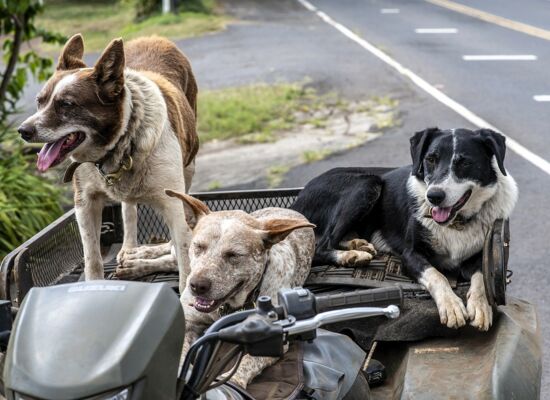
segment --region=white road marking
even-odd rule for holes
[[[537,56],[533,55],[462,55],[462,59],[466,61],[533,61],[537,60]]]
[[[380,10],[381,15],[382,14],[396,14],[400,13],[400,9],[394,8],[384,8]]]
[[[550,95],[537,95],[533,96],[533,99],[538,102],[550,102]]]
[[[502,133],[500,130],[478,116],[459,103],[452,99],[419,76],[407,68],[367,41],[360,37],[345,26],[337,22],[325,13],[317,8],[307,0],[296,0],[307,9],[313,12],[325,22],[362,47],[408,78],[415,84],[439,101],[456,112],[474,125],[480,128],[488,128]],[[540,169],[550,176],[550,162],[535,154],[515,140],[506,135],[508,148]]]
[[[459,30],[455,28],[418,28],[414,30],[416,31],[415,32],[419,34],[456,34]]]

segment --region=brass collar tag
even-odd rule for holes
[[[120,180],[122,176],[125,171],[131,171],[133,164],[133,159],[129,154],[121,163],[120,168],[113,172],[108,174],[104,172],[102,168],[102,164],[96,163],[95,165],[98,171],[105,181],[107,186],[111,186]]]

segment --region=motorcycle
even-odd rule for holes
[[[229,382],[244,355],[285,358],[285,347],[305,342],[304,359],[310,362],[304,364],[305,382],[292,398],[297,399],[369,399],[369,386],[362,369],[366,354],[352,341],[343,335],[317,331],[326,324],[377,316],[397,319],[403,294],[399,287],[355,291],[317,297],[304,288],[286,289],[279,292],[276,306],[268,296],[259,297],[254,309],[229,314],[215,322],[190,348],[178,373],[185,328],[184,316],[178,297],[168,285],[118,281],[94,281],[31,289],[20,308],[12,329],[4,329],[4,337],[9,336],[4,368],[5,397],[9,400],[64,399],[101,400],[177,399],[254,400],[253,394]],[[339,390],[330,393],[316,392],[313,382],[322,379]],[[344,378],[323,374],[322,368],[332,368],[344,372]]]
[[[436,398],[479,399],[540,399],[542,368],[541,330],[535,306],[506,292],[513,275],[507,264],[511,245],[508,221],[497,220],[485,240],[482,269],[487,297],[494,313],[493,325],[488,332],[482,333],[470,327],[453,330],[441,325],[435,304],[425,289],[406,275],[400,259],[390,254],[378,254],[367,267],[343,268],[332,266],[313,266],[304,286],[317,296],[365,289],[401,287],[403,295],[400,318],[375,317],[332,323],[325,326],[326,330],[347,335],[330,334],[318,329],[317,337],[311,344],[303,340],[291,340],[288,352],[271,370],[267,370],[247,387],[248,397],[271,398],[273,393],[293,392],[292,387],[307,394],[313,390],[316,396],[334,399],[352,385],[343,377],[359,376],[358,369],[365,370],[372,399],[432,399]],[[1,347],[7,340],[11,316],[20,314],[29,294],[83,280],[83,252],[74,210],[70,211],[7,255],[0,263],[0,369],[6,358],[6,349]],[[110,314],[109,318],[90,317],[81,304],[71,307],[59,301],[52,312],[33,313],[34,337],[49,336],[64,332],[63,340],[15,352],[27,355],[29,365],[41,365],[42,372],[32,371],[34,377],[45,374],[40,383],[49,388],[48,376],[60,385],[84,380],[77,373],[79,363],[95,364],[99,353],[89,353],[90,342],[105,341],[105,349],[110,349],[106,336],[120,339],[114,327],[121,330],[120,315],[112,312],[125,297],[110,297],[102,303],[101,312]],[[240,209],[250,212],[265,207],[289,207],[301,189],[270,190],[194,193],[213,210]],[[115,280],[116,256],[121,246],[123,231],[120,204],[111,204],[104,208],[100,239],[106,278],[116,285],[122,283]],[[143,244],[169,241],[169,231],[153,210],[145,206],[138,206],[138,241]],[[132,360],[117,358],[121,364],[116,368],[104,360],[103,379],[118,382],[135,367]],[[177,291],[179,274],[158,272],[141,278],[144,282],[165,284]],[[138,320],[145,315],[139,309],[149,301],[141,297],[149,291],[143,287],[141,296],[133,296],[124,309]],[[222,390],[221,399],[230,398],[228,393],[242,393],[229,382],[207,392],[209,397]],[[464,299],[469,286],[456,277],[448,276],[452,289]],[[161,340],[150,332],[140,341],[154,352]],[[162,385],[175,385],[177,370],[161,375],[167,379]],[[124,314],[125,325],[121,332],[140,327]],[[62,380],[52,366],[69,365]],[[65,302],[75,302],[74,296],[63,296]],[[5,375],[0,381],[0,387],[15,388],[4,383]],[[154,362],[168,365],[165,357]],[[86,327],[73,333],[78,323]],[[368,361],[359,368],[366,352]],[[54,398],[44,392],[39,398]],[[381,168],[373,168],[372,173],[380,173]],[[184,328],[182,323],[178,330],[181,336]],[[89,397],[101,392],[89,391]],[[76,394],[65,398],[80,399]],[[159,319],[158,326],[168,322]]]

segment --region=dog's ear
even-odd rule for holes
[[[58,60],[57,70],[69,70],[81,68],[85,68],[86,66],[82,59],[84,51],[83,39],[81,34],[75,34],[66,42]]]
[[[262,237],[265,247],[269,248],[274,245],[283,240],[293,231],[300,228],[315,228],[315,225],[310,223],[307,221],[299,219],[271,219],[264,222],[261,232]]]
[[[424,175],[423,160],[426,152],[428,148],[434,137],[438,135],[441,131],[436,127],[432,128],[428,128],[422,131],[416,132],[410,139],[410,150],[412,161],[412,174],[419,179],[424,180]]]
[[[109,103],[113,102],[122,91],[124,86],[124,78],[125,58],[122,38],[118,38],[113,40],[105,49],[96,63],[94,67],[94,77],[99,88],[98,94],[102,102]]]
[[[193,211],[195,219],[197,220],[211,212],[207,205],[195,198],[189,195],[168,189],[164,189],[166,194],[171,197],[175,197],[181,199],[184,204],[188,205],[191,210]]]
[[[495,156],[498,166],[503,175],[507,175],[506,171],[504,167],[504,161],[506,149],[506,140],[505,136],[501,134],[490,129],[481,129],[475,132],[480,136],[482,141],[486,148],[490,157]]]

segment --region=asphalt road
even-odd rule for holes
[[[322,91],[336,91],[345,98],[358,100],[377,95],[389,95],[399,100],[401,125],[391,129],[379,138],[349,152],[334,155],[322,161],[292,169],[281,186],[301,186],[314,176],[335,166],[397,166],[410,163],[408,139],[412,133],[428,126],[453,127],[473,127],[471,123],[420,89],[416,85],[301,5],[297,0],[227,0],[222,3],[238,22],[221,33],[181,41],[177,43],[190,58],[201,89],[231,86],[258,82],[301,81],[309,77],[310,84]],[[546,160],[550,160],[550,141],[546,139],[550,120],[550,102],[534,102],[533,95],[550,94],[550,48],[548,41],[490,23],[420,0],[309,0],[313,5],[383,51],[439,89]],[[550,176],[509,150],[505,164],[520,186],[520,199],[511,221],[512,235],[510,266],[515,272],[509,294],[528,300],[537,305],[544,341],[543,349],[550,347],[550,278],[548,274],[549,215]],[[550,1],[540,0],[486,2],[459,0],[463,4],[519,22],[550,30]],[[535,55],[534,61],[463,61],[463,55]],[[550,355],[545,352],[542,398],[550,398]],[[456,34],[417,34],[416,28],[453,28]],[[34,85],[25,94],[27,108],[38,87]],[[381,13],[381,9],[399,9],[398,13]],[[260,179],[253,187],[265,187],[266,182]],[[96,55],[90,55],[88,60],[92,62]]]
[[[550,143],[547,139],[550,123],[549,102],[535,102],[532,96],[550,93],[549,73],[550,49],[548,41],[486,22],[422,1],[396,0],[343,0],[336,2],[325,0],[311,0],[312,4],[333,19],[368,41],[481,117],[546,160],[550,160]],[[510,265],[514,272],[513,282],[509,289],[510,294],[537,304],[545,349],[550,346],[550,330],[548,261],[550,237],[548,226],[550,185],[550,176],[513,152],[508,151],[506,163],[508,169],[516,179],[520,188],[520,198],[511,222],[512,237]],[[337,165],[401,165],[410,162],[406,138],[420,126],[458,127],[472,125],[453,111],[434,100],[406,80],[399,83],[414,93],[403,99],[402,129],[393,130],[379,139],[351,152],[332,157],[321,162],[296,168],[289,173],[284,183],[288,186],[301,185],[314,176]],[[522,22],[550,28],[550,2],[532,1],[516,2],[508,0],[500,2],[484,2],[485,10],[512,19],[516,17]],[[399,74],[387,66],[381,74],[375,66],[378,60],[365,51],[365,56],[340,61],[364,66],[366,74],[376,74],[376,79]],[[463,61],[462,55],[536,55],[535,61]],[[542,398],[550,398],[550,355],[545,351],[544,361]],[[418,28],[442,28],[457,29],[455,34],[416,34]],[[360,47],[349,39],[345,50]],[[384,9],[399,9],[398,13],[380,13]],[[465,0],[464,4],[475,7],[478,2]],[[331,26],[325,24],[338,36],[345,37]]]

